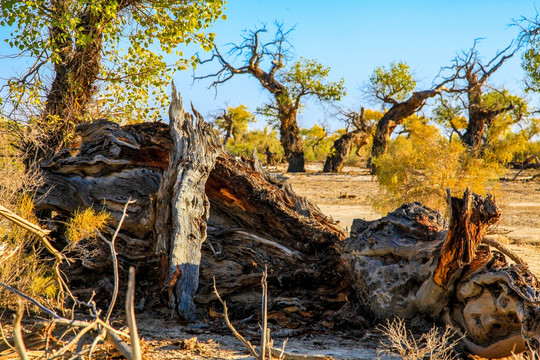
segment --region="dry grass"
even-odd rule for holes
[[[0,282],[6,283],[32,296],[36,296],[47,303],[53,303],[58,290],[52,269],[42,258],[41,249],[37,241],[37,237],[4,219],[0,219]],[[33,212],[32,194],[41,181],[36,172],[25,168],[17,151],[11,144],[8,132],[0,129],[0,201],[2,205],[29,221],[37,222]],[[8,296],[4,290],[0,290],[0,306],[14,308],[16,304],[16,297]],[[45,252],[42,257],[48,258]]]
[[[456,337],[457,333],[452,328],[448,326],[443,331],[437,327],[433,327],[430,331],[417,338],[414,337],[411,331],[407,330],[405,323],[401,318],[396,318],[392,321],[387,320],[387,324],[379,327],[387,339],[381,342],[380,356],[387,355],[399,355],[402,359],[409,360],[427,359],[436,360],[449,360],[456,359],[453,349],[459,342],[462,338]]]
[[[111,215],[103,211],[98,212],[91,208],[86,209],[81,211],[75,211],[72,218],[68,221],[66,232],[66,237],[74,244],[85,239],[95,239],[99,231],[102,231]]]

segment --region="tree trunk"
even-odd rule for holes
[[[467,81],[468,113],[469,119],[466,131],[464,134],[462,139],[464,144],[474,151],[478,150],[484,141],[484,134],[486,129],[496,116],[514,108],[513,104],[506,106],[493,109],[486,109],[483,103],[483,96],[482,87],[487,79],[486,77],[479,80],[476,72],[468,71],[465,76]]]
[[[366,144],[367,144],[367,134],[359,130],[354,130],[356,131],[349,132],[343,135],[335,141],[330,153],[327,157],[323,168],[323,172],[340,172],[349,156],[352,147],[356,144],[359,148]]]
[[[303,142],[296,119],[296,111],[291,108],[279,109],[279,118],[281,123],[280,128],[281,143],[284,150],[284,155],[288,163],[288,167],[287,172],[305,172],[305,165],[303,147]]]
[[[372,175],[376,173],[376,167],[373,160],[384,155],[387,149],[389,139],[394,129],[405,120],[405,119],[421,109],[424,105],[426,100],[438,94],[439,90],[428,90],[426,91],[414,92],[412,96],[407,100],[396,104],[389,109],[378,122],[377,125],[373,140],[371,155],[368,164],[371,168]]]
[[[482,142],[487,118],[486,118],[482,103],[482,84],[479,83],[476,73],[467,72],[466,76],[467,84],[468,110],[469,120],[466,131],[463,137],[463,141],[465,145],[474,150],[478,148]]]
[[[42,129],[46,132],[43,140],[45,147],[45,153],[38,155],[45,156],[50,155],[59,150],[69,136],[73,132],[76,125],[84,121],[86,107],[96,90],[95,83],[100,72],[103,32],[103,25],[107,20],[105,14],[95,12],[88,6],[80,18],[78,28],[82,29],[81,35],[89,39],[82,45],[60,26],[52,25],[50,33],[50,39],[60,50],[58,54],[60,58],[54,65],[55,76],[46,100]],[[58,22],[63,23],[69,12],[64,1],[54,1],[53,5],[59,17]]]
[[[192,116],[184,112],[180,95],[176,93],[176,88],[172,82],[172,100],[169,112],[170,124],[173,135],[174,145],[169,169],[165,172],[157,195],[155,227],[157,238],[157,254],[161,260],[162,267],[161,271],[162,287],[168,291],[170,305],[183,320],[190,321],[195,320],[195,308],[194,299],[198,286],[202,244],[206,239],[207,222],[209,214],[209,203],[204,190],[206,181],[213,167],[217,153],[218,141],[213,132],[198,113],[194,111],[195,117],[195,125]]]

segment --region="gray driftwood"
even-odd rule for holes
[[[195,125],[192,116],[184,111],[181,98],[172,82],[172,100],[169,111],[170,124],[174,142],[172,155],[168,170],[164,173],[155,204],[155,228],[157,236],[157,255],[161,258],[162,270],[162,277],[165,281],[169,294],[171,306],[181,318],[191,321],[195,318],[194,297],[198,287],[202,244],[206,239],[206,231],[209,212],[209,204],[205,191],[205,185],[217,155],[218,141],[209,125],[205,123],[201,115],[193,109],[195,117]]]

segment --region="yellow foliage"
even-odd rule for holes
[[[304,143],[304,156],[306,161],[324,161],[333,149],[333,142],[341,135],[335,134],[328,136],[325,129],[316,124],[311,129],[303,128],[300,130]]]
[[[40,253],[40,248],[35,236],[5,219],[0,217],[0,264],[0,281],[16,288],[26,294],[50,305],[55,305],[55,297],[58,292],[58,285],[54,279],[50,265]],[[34,213],[33,199],[31,195],[40,181],[39,177],[27,170],[21,162],[16,149],[11,146],[8,132],[3,131],[5,123],[0,123],[0,203],[28,221],[37,222]],[[5,296],[5,292],[0,298],[0,307],[15,306],[15,296]]]
[[[32,286],[34,294],[44,295],[49,298],[54,298],[58,292],[58,287],[56,286],[56,282],[53,276],[36,276]]]
[[[372,198],[373,205],[381,211],[390,211],[404,203],[418,201],[427,206],[442,211],[446,211],[446,188],[450,188],[452,192],[460,194],[467,188],[479,194],[486,195],[487,189],[494,190],[495,179],[499,176],[502,170],[499,164],[471,156],[460,141],[450,141],[442,137],[438,129],[421,121],[410,121],[407,125],[409,132],[408,137],[400,136],[391,142],[385,155],[375,161],[378,168],[378,181],[384,191],[378,198]]]
[[[233,154],[248,157],[252,156],[253,149],[256,149],[259,160],[266,161],[265,151],[268,146],[270,151],[276,154],[278,158],[283,157],[283,149],[279,140],[278,135],[276,130],[266,127],[262,130],[249,130],[243,134],[243,136],[239,140],[232,139],[227,143],[226,148]]]
[[[82,211],[75,211],[73,218],[69,220],[66,231],[66,236],[73,244],[85,239],[95,238],[97,235],[95,230],[101,231],[104,227],[110,218],[109,214],[103,211],[98,212],[91,208],[88,208]]]

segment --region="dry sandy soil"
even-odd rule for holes
[[[290,183],[295,191],[318,205],[323,212],[331,216],[345,228],[350,228],[354,218],[375,219],[382,217],[370,207],[368,196],[375,196],[379,190],[375,179],[368,173],[367,169],[357,168],[345,168],[342,174],[322,174],[320,164],[309,164],[307,173],[293,174],[285,174],[281,168],[269,170]],[[495,230],[499,239],[527,260],[533,272],[540,275],[540,175],[533,179],[540,171],[532,172],[521,172],[515,181],[501,181],[497,202],[502,212],[502,218],[499,225]],[[196,324],[188,328],[180,327],[174,320],[160,319],[158,325],[154,319],[146,317],[140,319],[141,336],[146,340],[146,348],[150,358],[173,359],[252,359],[238,341],[229,335],[226,329],[220,334],[205,331],[205,324]],[[335,359],[378,359],[377,348],[382,336],[377,330],[353,334],[336,333],[320,334],[308,333],[295,336],[288,341],[287,351],[302,354],[331,356]],[[278,334],[275,344],[279,347],[287,334]],[[513,179],[517,172],[510,170],[505,179]]]

